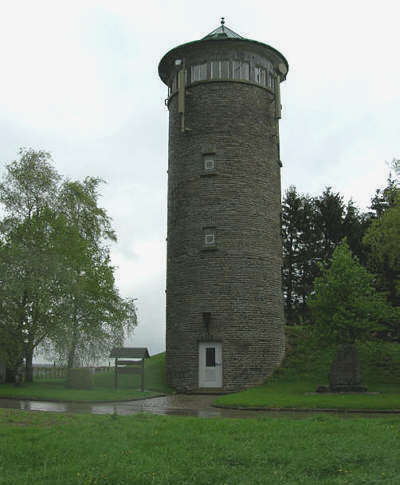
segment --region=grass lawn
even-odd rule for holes
[[[0,410],[0,485],[47,484],[95,484],[99,485],[150,484],[236,484],[354,484],[399,483],[400,463],[398,452],[400,439],[400,417],[364,418],[342,418],[318,415],[303,419],[204,419],[140,415],[128,416],[62,415],[47,413]]]
[[[314,391],[319,382],[314,380],[283,379],[277,380],[273,379],[265,384],[245,391],[220,397],[215,400],[214,404],[221,407],[246,408],[294,408],[347,410],[351,409],[368,410],[400,410],[400,390],[399,386],[379,384],[369,386],[370,391],[380,391],[377,395],[363,394],[311,394],[310,391]]]
[[[366,385],[369,391],[379,393],[375,395],[367,394],[313,394],[317,387],[328,383],[328,373],[335,352],[334,348],[320,349],[312,344],[308,335],[301,329],[289,328],[289,352],[282,367],[269,379],[263,385],[241,392],[220,397],[213,403],[217,406],[239,408],[288,408],[335,409],[344,410],[349,409],[372,410],[400,410],[400,345],[396,343],[365,343],[358,346],[361,367],[362,383]]]
[[[0,397],[43,400],[58,401],[118,401],[138,399],[159,395],[160,393],[149,391],[142,392],[138,389],[126,388],[115,390],[111,388],[96,386],[92,389],[88,390],[78,390],[66,388],[63,380],[58,379],[56,380],[50,380],[40,381],[18,387],[11,384],[6,384],[0,385]]]
[[[162,394],[171,391],[165,383],[164,370],[164,354],[158,354],[145,361],[145,392],[140,392],[140,376],[136,375],[123,375],[119,376],[119,383],[118,390],[114,390],[114,372],[108,372],[94,375],[95,384],[94,388],[90,390],[77,390],[65,388],[64,379],[42,379],[30,384],[25,384],[17,387],[11,384],[0,384],[0,397],[63,401],[117,401],[139,399]]]

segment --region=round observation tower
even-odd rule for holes
[[[159,75],[168,88],[169,132],[167,265],[166,367],[169,384],[179,391],[235,390],[261,383],[281,362],[284,352],[283,313],[281,285],[280,189],[279,122],[281,108],[279,88],[288,71],[288,64],[283,55],[268,45],[242,37],[225,26],[222,18],[221,26],[202,39],[181,45],[168,52],[159,63]]]

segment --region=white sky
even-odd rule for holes
[[[283,53],[290,65],[287,81],[282,85],[283,118],[281,122],[281,147],[283,191],[293,183],[299,191],[317,195],[328,185],[365,209],[376,188],[384,186],[388,173],[385,163],[400,155],[400,75],[398,30],[400,3],[392,0],[280,1],[217,1],[187,2],[178,0],[137,2],[118,0],[76,1],[38,0],[18,1],[0,0],[0,170],[15,157],[20,146],[51,151],[59,173],[72,178],[98,176],[106,180],[101,204],[113,219],[119,240],[112,250],[113,263],[118,266],[117,281],[122,295],[138,298],[139,324],[131,345],[149,347],[151,354],[163,351],[165,344],[165,276],[168,113],[163,103],[167,93],[157,74],[158,62],[168,50],[182,43],[201,38],[219,25],[219,17],[225,16],[227,26],[243,36],[269,44]]]

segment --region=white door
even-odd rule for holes
[[[199,387],[206,388],[218,388],[222,387],[222,344],[218,342],[201,342],[199,345]]]

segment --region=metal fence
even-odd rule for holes
[[[67,374],[67,367],[45,366],[33,366],[33,375],[34,379],[47,379],[66,378]],[[89,368],[93,374],[97,373],[106,372],[110,372],[114,370],[114,367],[108,366],[100,366],[96,367],[89,367]]]

